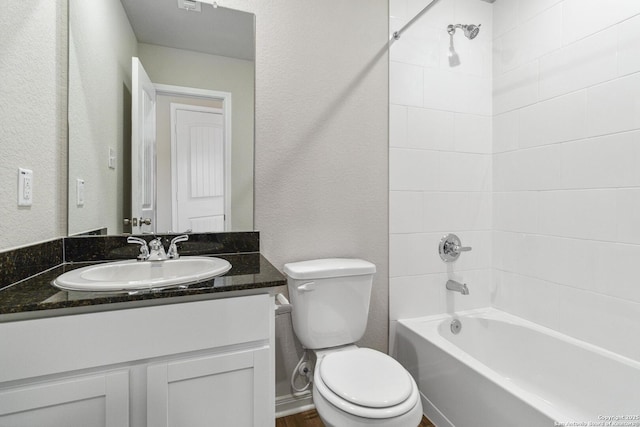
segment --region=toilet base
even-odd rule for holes
[[[416,405],[406,413],[396,417],[380,419],[374,419],[358,417],[343,411],[339,409],[326,400],[316,389],[314,383],[313,392],[313,400],[318,414],[326,427],[366,427],[370,426],[387,427],[410,427],[419,425],[423,416],[422,409],[421,400],[418,398]]]

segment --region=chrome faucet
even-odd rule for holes
[[[463,295],[467,295],[470,293],[466,284],[462,284],[456,281],[452,280],[448,280],[446,283],[446,289],[453,291],[459,292]]]
[[[136,244],[140,245],[140,252],[136,259],[139,261],[146,261],[149,257],[149,248],[146,241],[144,239],[132,236],[130,236],[126,239],[128,243]]]
[[[140,253],[137,258],[138,261],[161,261],[171,259],[177,259],[180,257],[176,244],[180,242],[187,241],[190,237],[187,235],[180,235],[171,240],[168,252],[165,251],[161,238],[155,238],[148,243],[144,239],[132,236],[127,237],[127,242],[140,245]]]
[[[180,256],[177,249],[177,243],[187,241],[189,238],[189,236],[185,234],[186,235],[181,235],[176,237],[171,240],[168,252],[167,253],[167,257],[170,259],[179,259]]]
[[[148,261],[158,261],[167,260],[168,258],[161,240],[160,238],[155,238],[149,242],[149,255],[147,258]]]
[[[447,234],[440,240],[439,247],[439,254],[441,258],[444,262],[452,262],[456,261],[462,252],[472,251],[472,247],[466,247],[461,245],[460,238],[454,234]]]

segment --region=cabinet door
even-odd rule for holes
[[[26,385],[0,391],[0,427],[22,427],[27,426],[50,427],[125,427],[129,425],[129,384],[128,371],[113,372]]]
[[[194,427],[215,425],[240,427],[261,426],[273,426],[274,422],[270,406],[269,373],[269,348],[265,347],[256,349],[150,365],[147,371],[147,421],[149,426],[164,427]]]

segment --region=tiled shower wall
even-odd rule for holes
[[[493,258],[495,290],[491,300],[495,306],[563,332],[640,360],[640,344],[627,338],[640,336],[640,76],[640,2],[633,0],[597,1],[593,0],[515,1],[497,0],[494,6],[494,57]]]
[[[491,159],[492,9],[491,4],[476,0],[441,0],[391,44],[390,53],[390,310],[392,337],[395,319],[419,316],[489,305],[492,279],[491,262]],[[390,0],[390,32],[397,31],[429,2],[408,0]],[[464,245],[474,247],[471,252],[464,253],[456,263],[445,264],[438,255],[438,241],[445,233],[456,233]],[[446,30],[448,24],[482,24],[480,35],[473,40],[466,39],[460,29],[451,39]],[[468,284],[471,295],[465,296],[444,290],[448,277]],[[461,63],[453,68],[448,61],[451,41]]]
[[[491,305],[640,360],[640,343],[624,337],[640,336],[640,166],[640,3],[636,0],[498,0],[492,5],[479,0],[442,0],[391,46],[390,69],[390,273],[390,320],[457,310],[474,306]],[[443,232],[454,232],[475,249],[447,267],[436,255],[437,242]],[[449,38],[445,30],[448,23],[482,23],[480,35],[472,42],[457,33],[453,41],[462,64],[456,68],[448,65]],[[417,13],[427,2],[391,0],[391,32]],[[467,282],[471,293],[467,298],[443,289],[448,276]],[[492,126],[485,123],[492,116]]]

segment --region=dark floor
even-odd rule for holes
[[[312,410],[301,413],[291,415],[276,419],[276,427],[325,427],[315,410]],[[435,427],[424,415],[422,420],[418,427]]]

